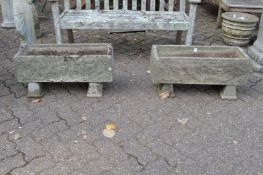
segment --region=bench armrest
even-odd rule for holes
[[[189,3],[201,3],[201,0],[188,0]]]

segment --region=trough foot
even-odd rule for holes
[[[98,98],[96,97],[101,97],[102,95],[103,88],[103,84],[101,83],[89,83],[89,89],[88,87],[87,97]]]
[[[43,89],[43,84],[41,83],[28,83],[28,92],[27,96],[30,97],[36,98],[43,97],[44,94]]]
[[[173,84],[159,84],[159,94],[162,98],[164,94],[166,96],[167,94],[167,97],[174,97]]]
[[[221,92],[220,95],[221,95],[221,99],[228,100],[235,100],[237,99],[236,90],[236,86],[225,86]]]

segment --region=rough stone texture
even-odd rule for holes
[[[107,44],[76,44],[72,45],[36,45],[28,46],[20,50],[15,57],[17,72],[17,77],[19,82],[111,82],[113,79],[112,73],[113,51],[111,46]]]
[[[254,62],[253,61],[255,69],[256,70],[262,72],[263,72],[263,41],[263,13],[261,16],[260,26],[259,24],[259,30],[258,34],[257,39],[253,44],[248,50],[248,54],[250,55]]]
[[[175,32],[159,32],[116,34],[109,34],[103,31],[74,31],[75,42],[80,43],[90,42],[113,43],[115,60],[114,82],[109,84],[105,83],[105,94],[103,98],[97,99],[86,98],[86,84],[76,83],[46,83],[47,92],[40,103],[32,103],[26,96],[27,86],[17,82],[15,74],[15,64],[13,57],[17,52],[20,42],[13,29],[9,30],[0,28],[0,159],[0,174],[6,175],[15,174],[24,175],[35,174],[52,175],[69,174],[78,175],[82,174],[111,175],[147,175],[151,174],[180,175],[212,174],[216,175],[229,174],[247,174],[256,175],[263,172],[263,151],[263,127],[262,109],[263,99],[263,75],[254,73],[250,76],[248,84],[237,88],[238,101],[223,101],[218,98],[218,87],[210,86],[184,85],[174,87],[176,97],[165,100],[160,100],[150,79],[149,68],[150,51],[152,44],[175,44]],[[198,6],[197,25],[194,35],[194,45],[223,45],[222,31],[216,29],[216,15],[217,9],[212,6]],[[55,43],[55,38],[53,32],[53,21],[40,20],[43,37],[37,42],[42,43]],[[115,122],[118,127],[115,137],[111,139],[105,138],[102,134],[103,126],[109,122]],[[180,124],[177,120],[188,118],[188,122],[184,125]],[[67,35],[63,32],[63,39],[67,41]]]
[[[238,48],[234,48],[214,46],[182,46],[160,45],[154,45],[152,48],[151,61],[150,65],[152,81],[154,84],[163,83],[186,84],[203,84],[226,85],[243,85],[247,83],[249,75],[252,71],[252,67],[250,61],[248,57],[243,51]]]

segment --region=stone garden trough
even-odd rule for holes
[[[169,92],[172,92],[173,84],[191,84],[224,85],[224,88],[221,94],[222,99],[236,99],[236,86],[241,85],[245,85],[252,70],[252,68],[250,60],[246,53],[241,49],[237,47],[213,46],[187,46],[165,45],[153,45],[152,48],[150,66],[151,70],[152,82],[155,84],[161,84],[161,90],[170,88]]]
[[[42,95],[40,85],[30,84],[31,83],[56,82],[88,82],[89,86],[88,97],[98,97],[102,95],[102,82],[112,82],[113,78],[112,68],[113,56],[113,50],[111,44],[69,44],[57,45],[53,44],[43,45],[28,45],[21,47],[15,58],[17,70],[17,77],[19,82],[29,83],[28,89],[28,96],[37,97]]]

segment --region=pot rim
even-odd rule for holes
[[[223,19],[227,19],[227,20],[235,22],[250,23],[255,23],[259,21],[259,18],[257,16],[246,13],[238,12],[227,12],[222,15]]]

